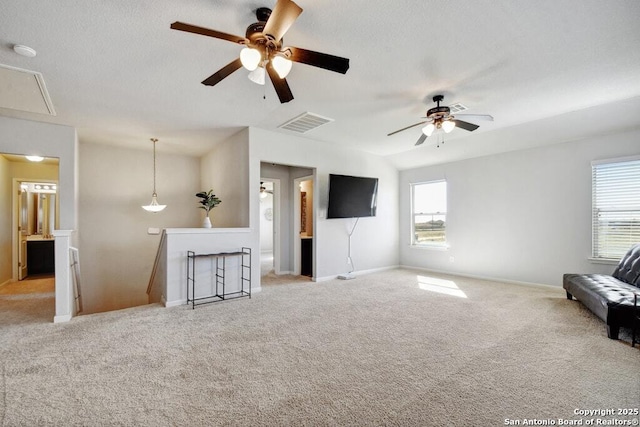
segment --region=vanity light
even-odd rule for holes
[[[142,208],[149,212],[153,212],[154,213],[159,212],[165,209],[166,205],[160,205],[157,200],[156,185],[156,150],[155,145],[158,140],[154,138],[150,138],[153,143],[153,190],[152,197],[151,201],[149,205],[143,205]]]
[[[27,160],[34,162],[40,162],[44,160],[44,157],[35,155],[29,155],[25,156]]]

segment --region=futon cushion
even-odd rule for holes
[[[640,244],[636,244],[625,254],[612,274],[615,278],[632,285],[636,287],[640,287]]]

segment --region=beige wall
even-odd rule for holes
[[[11,209],[11,182],[9,162],[4,157],[0,155],[0,255],[0,285],[12,279],[12,241],[11,224],[12,220]]]
[[[248,130],[244,129],[226,140],[219,143],[206,155],[201,160],[201,168],[202,174],[200,191],[207,191],[211,189],[223,202],[211,211],[210,217],[214,227],[232,228],[237,227],[249,227],[249,155]],[[204,217],[204,211],[200,209],[201,221]],[[256,191],[260,190],[258,185]]]
[[[159,203],[168,205],[165,210],[155,214],[144,211],[141,206],[150,203],[153,186],[153,166],[152,145],[146,150],[133,150],[120,147],[81,142],[79,151],[80,175],[79,234],[84,313],[100,312],[147,304],[148,298],[146,292],[159,242],[160,236],[148,234],[148,228],[198,227],[200,222],[195,194],[200,188],[200,165],[198,157],[161,153],[161,142],[157,143],[157,188]]]

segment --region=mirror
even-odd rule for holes
[[[23,203],[21,215],[23,231],[26,229],[27,239],[53,239],[52,232],[56,229],[57,219],[56,197],[57,187],[55,183],[30,182],[21,182],[21,190],[23,193],[23,200],[26,199],[26,207]]]

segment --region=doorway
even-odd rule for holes
[[[260,221],[261,251],[267,252],[273,247],[273,276],[287,276],[286,281],[296,280],[291,275],[299,276],[302,272],[302,240],[303,236],[310,248],[314,247],[313,236],[316,219],[313,214],[317,203],[313,196],[313,187],[315,179],[315,169],[293,166],[261,162],[261,187],[268,189],[267,183],[273,183],[273,193],[271,198],[265,194],[260,200]],[[312,250],[306,252],[309,262],[305,264],[307,276],[302,276],[297,279],[305,282],[314,277],[315,265],[315,255]],[[265,224],[264,215],[267,208],[271,207],[272,219],[271,224]],[[280,283],[285,277],[278,278],[268,276]],[[268,201],[272,200],[273,205],[265,205],[264,198]],[[303,226],[302,219],[303,213],[306,219]],[[300,203],[304,197],[305,204]]]
[[[280,241],[276,236],[280,236],[280,224],[278,220],[279,216],[277,211],[279,206],[280,179],[274,179],[262,178],[260,186],[260,248],[261,276],[266,276],[274,274],[280,274]]]

